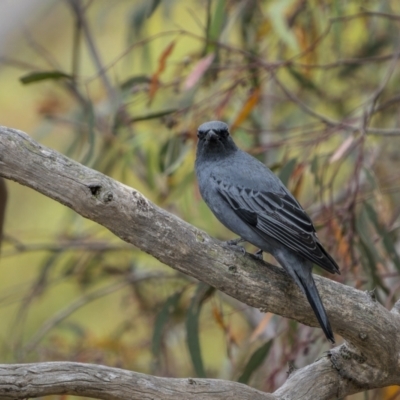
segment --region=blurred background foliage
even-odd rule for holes
[[[341,266],[341,276],[329,277],[363,290],[374,290],[379,301],[390,308],[399,297],[400,279],[399,235],[400,119],[399,107],[400,3],[396,0],[378,2],[370,0],[149,0],[89,1],[19,0],[0,3],[3,25],[0,46],[0,124],[24,130],[41,143],[139,190],[153,202],[222,240],[234,237],[211,214],[200,197],[193,171],[197,126],[213,118],[228,121],[237,144],[267,164],[289,187],[313,218],[321,240]],[[237,380],[270,392],[284,383],[289,364],[299,367],[311,362],[330,347],[320,331],[271,314],[264,314],[176,272],[114,237],[108,231],[33,191],[7,181],[8,192],[0,266],[0,318],[1,362],[64,360],[100,363],[168,377],[199,376]],[[350,397],[356,399],[400,399],[398,388],[387,388]],[[0,222],[5,195],[0,183]],[[11,8],[26,3],[16,12]]]

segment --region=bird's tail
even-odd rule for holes
[[[274,254],[275,257],[290,275],[306,296],[316,316],[319,323],[327,338],[331,343],[335,343],[334,336],[326,313],[312,275],[312,263],[291,253],[281,251]]]
[[[310,273],[310,277],[305,279],[301,276],[298,276],[300,282],[303,290],[316,316],[321,327],[327,338],[330,342],[334,344],[335,342],[334,336],[324,307],[317,289],[314,281]]]

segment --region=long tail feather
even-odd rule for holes
[[[335,342],[334,336],[324,307],[315,284],[313,278],[305,280],[300,276],[298,276],[300,282],[303,288],[307,298],[318,320],[320,325],[326,336],[329,341],[334,344]]]

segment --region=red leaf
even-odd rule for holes
[[[246,119],[253,109],[258,103],[260,96],[260,89],[256,87],[251,93],[247,99],[241,110],[234,121],[230,128],[231,132],[232,131],[236,128]]]
[[[176,42],[174,41],[169,44],[161,54],[161,55],[158,61],[158,67],[156,71],[151,78],[150,86],[149,91],[149,95],[150,101],[153,99],[159,87],[159,77],[166,67],[166,62],[168,58],[171,54],[174,48]]]

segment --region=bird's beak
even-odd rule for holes
[[[217,135],[214,131],[215,130],[210,130],[207,132],[206,139],[207,142],[216,140],[218,136]]]

